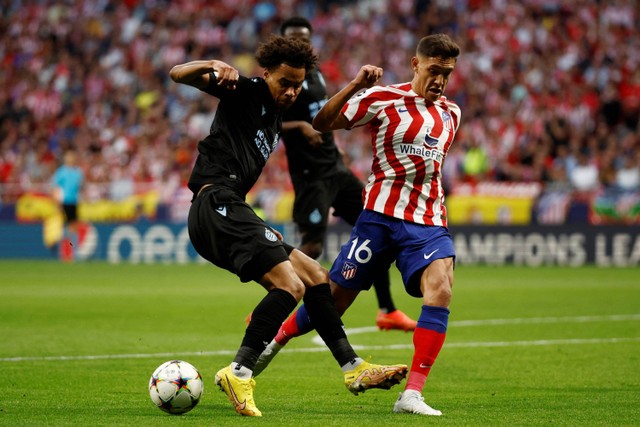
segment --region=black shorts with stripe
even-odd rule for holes
[[[208,186],[193,200],[188,217],[188,231],[193,246],[200,255],[215,265],[238,275],[242,282],[257,281],[279,263],[288,260],[293,247],[279,240],[273,231],[235,191],[224,187]]]
[[[299,176],[291,177],[295,192],[295,198],[293,210],[293,218],[303,235],[303,243],[310,241],[323,242],[329,218],[330,207],[334,208],[333,215],[341,218],[351,225],[354,225],[363,208],[362,192],[363,184],[350,170],[340,170],[328,177],[315,179]]]

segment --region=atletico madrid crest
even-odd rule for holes
[[[357,271],[357,266],[354,264],[349,262],[345,262],[342,268],[342,269],[341,273],[344,279],[347,280],[351,279],[356,276],[355,275]]]
[[[441,117],[443,121],[443,125],[445,129],[449,130],[450,132],[454,130],[454,125],[451,114],[447,111],[443,111],[441,114]]]

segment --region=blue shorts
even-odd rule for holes
[[[452,237],[446,227],[422,225],[402,220],[365,209],[360,215],[351,233],[349,241],[343,246],[330,271],[331,280],[343,287],[356,290],[368,290],[377,276],[386,272],[394,261],[401,274],[407,292],[414,297],[422,297],[419,276],[413,277],[419,272],[421,273],[433,260],[451,257],[455,258],[455,251]]]

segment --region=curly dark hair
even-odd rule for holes
[[[316,65],[318,58],[314,53],[310,43],[296,38],[271,35],[268,40],[260,45],[257,50],[255,56],[259,65],[271,71],[282,64],[286,64],[295,68],[300,68],[304,67],[307,72],[313,69]]]

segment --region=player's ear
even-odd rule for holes
[[[419,60],[415,55],[413,58],[412,56],[411,63],[412,68],[416,73],[418,70],[418,66]]]
[[[263,77],[266,81],[268,79],[269,75],[270,75],[268,70],[266,68],[263,73]]]

